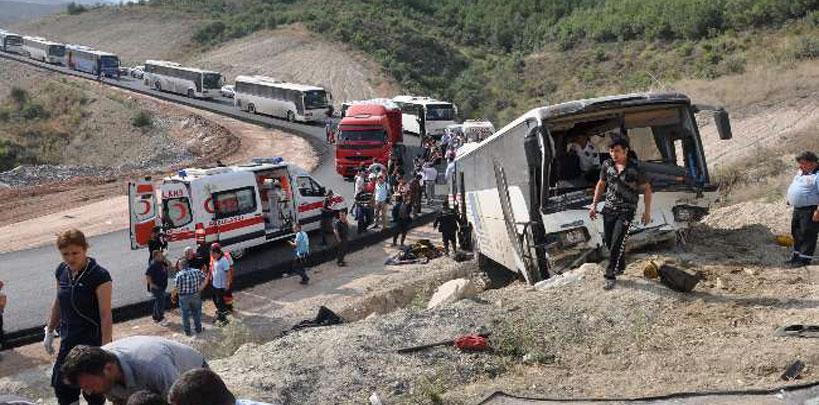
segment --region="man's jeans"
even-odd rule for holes
[[[193,318],[194,326],[196,333],[202,332],[202,326],[201,322],[202,312],[202,301],[199,293],[187,295],[179,296],[179,306],[182,313],[182,321],[184,333],[189,336],[191,335],[190,322],[191,317]]]
[[[152,317],[154,321],[158,322],[164,320],[164,314],[166,306],[166,294],[165,289],[156,289],[152,288],[151,292],[153,296],[153,306]]]
[[[212,290],[213,296],[212,294],[214,304],[216,308],[216,313],[217,321],[222,323],[226,323],[227,321],[226,315],[228,311],[226,306],[224,297],[226,293],[226,289],[222,288],[217,288],[213,287]]]
[[[427,180],[425,183],[427,198],[428,205],[429,204],[431,204],[432,200],[436,199],[435,198],[435,181],[433,180]]]
[[[804,264],[810,264],[815,253],[817,244],[817,235],[819,235],[819,223],[812,221],[813,212],[816,210],[816,205],[807,207],[795,208],[793,212],[791,227],[794,240],[794,261],[799,261]]]
[[[604,275],[606,279],[615,279],[617,275],[625,270],[625,246],[628,236],[628,232],[634,217],[634,212],[611,212],[609,213],[603,212],[604,228],[604,241],[610,253],[609,264]]]

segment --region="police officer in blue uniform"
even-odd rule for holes
[[[55,272],[57,283],[57,295],[52,306],[48,323],[45,328],[44,349],[50,354],[54,354],[53,343],[55,331],[59,325],[60,346],[52,373],[52,385],[60,405],[79,404],[80,389],[66,384],[60,372],[63,361],[71,349],[78,345],[86,345],[101,346],[112,341],[112,324],[111,301],[112,282],[109,272],[98,265],[94,259],[87,256],[88,244],[83,233],[75,228],[58,235],[57,246],[63,259]],[[105,401],[104,396],[82,394],[89,405],[102,405]]]

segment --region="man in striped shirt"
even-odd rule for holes
[[[191,267],[185,259],[181,259],[179,265],[183,269],[176,274],[175,285],[179,300],[179,306],[182,313],[183,328],[186,336],[192,336],[190,325],[190,318],[193,318],[195,330],[197,334],[202,332],[201,316],[202,310],[201,292],[205,286],[205,275],[198,269]]]

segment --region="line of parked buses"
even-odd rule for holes
[[[235,107],[247,112],[263,114],[298,122],[323,122],[332,112],[332,95],[320,86],[284,82],[270,77],[255,75],[239,75],[233,85],[225,85],[223,76],[219,72],[188,67],[170,61],[149,60],[143,65],[130,68],[121,67],[119,56],[115,54],[80,45],[57,43],[44,38],[20,35],[0,29],[0,48],[3,52],[20,54],[45,63],[62,65],[74,70],[98,76],[118,79],[124,75],[141,80],[145,86],[160,91],[172,92],[194,98],[209,99],[221,96],[233,98]],[[440,136],[449,128],[457,127],[456,121],[457,109],[454,104],[426,97],[398,96],[390,100],[402,110],[403,132],[423,136]]]

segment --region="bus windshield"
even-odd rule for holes
[[[48,55],[52,56],[61,57],[65,56],[65,47],[60,45],[52,45],[48,46]]]
[[[308,91],[304,93],[304,101],[306,109],[311,109],[324,108],[328,107],[328,104],[326,92],[322,90],[314,90],[312,91]]]
[[[13,35],[8,35],[5,40],[7,46],[19,46],[23,44],[23,42],[22,37]]]
[[[101,56],[100,59],[100,64],[102,67],[111,68],[115,68],[119,66],[119,62],[118,57],[114,56]]]
[[[439,104],[435,105],[426,105],[426,120],[431,121],[450,121],[454,120],[454,107],[450,104]]]
[[[203,73],[203,89],[219,89],[221,84],[221,75],[218,73]]]
[[[386,141],[386,130],[379,128],[375,129],[348,130],[342,129],[339,138],[340,142],[359,141],[382,142]]]

